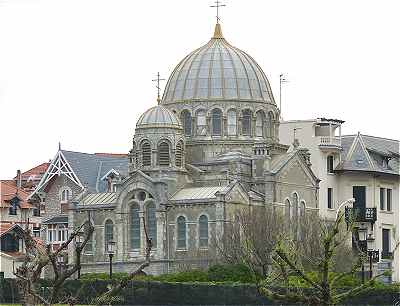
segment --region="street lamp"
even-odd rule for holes
[[[107,250],[109,257],[109,276],[111,280],[112,278],[112,260],[114,253],[114,248],[115,242],[113,241],[108,241],[107,246]]]
[[[76,236],[74,237],[75,243],[76,248],[78,248],[80,249],[83,243],[84,239],[84,233],[80,231],[81,232],[77,232]],[[78,278],[79,280],[80,278],[81,270],[80,265],[80,261],[79,261]]]
[[[363,255],[367,250],[367,228],[362,227],[357,229],[358,235],[358,246]],[[361,262],[362,276],[362,283],[366,282],[365,281],[365,278],[364,261]]]

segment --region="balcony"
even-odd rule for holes
[[[376,222],[377,218],[377,209],[375,208],[356,208],[346,207],[345,210],[345,218],[346,222],[352,221],[357,222],[368,222],[372,224]]]
[[[340,137],[332,136],[320,136],[319,145],[320,148],[322,149],[326,148],[327,149],[341,149],[341,141]]]

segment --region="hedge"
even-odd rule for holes
[[[186,283],[167,283],[151,281],[131,281],[127,288],[122,291],[118,304],[131,305],[277,305],[259,294],[255,285],[249,284],[228,284]],[[89,304],[93,302],[93,299],[106,290],[107,286],[112,281],[100,280],[68,280],[63,287],[64,292],[60,296],[61,299],[64,294],[71,293],[75,293],[82,288],[78,295],[78,304]],[[399,298],[399,286],[394,286],[379,287],[373,288],[362,295],[348,300],[343,304],[350,305],[393,305],[395,300]],[[0,281],[0,303],[20,303],[21,299],[17,292],[15,279],[4,279]],[[48,292],[48,288],[52,283],[44,279],[40,284],[44,293]]]

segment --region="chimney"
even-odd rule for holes
[[[16,183],[18,189],[20,189],[22,185],[22,181],[21,170],[17,170]]]

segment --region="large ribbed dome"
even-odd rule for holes
[[[156,127],[163,127],[182,128],[179,120],[175,114],[171,111],[160,105],[158,105],[149,109],[144,113],[140,117],[136,125],[137,128]]]
[[[173,72],[169,79],[163,96],[162,103],[167,104],[185,100],[214,100],[218,99],[225,100],[251,100],[264,102],[275,103],[269,83],[263,71],[253,58],[243,51],[231,45],[223,38],[220,26],[221,25],[217,24],[213,38],[205,45],[199,48],[188,55],[180,62]]]

